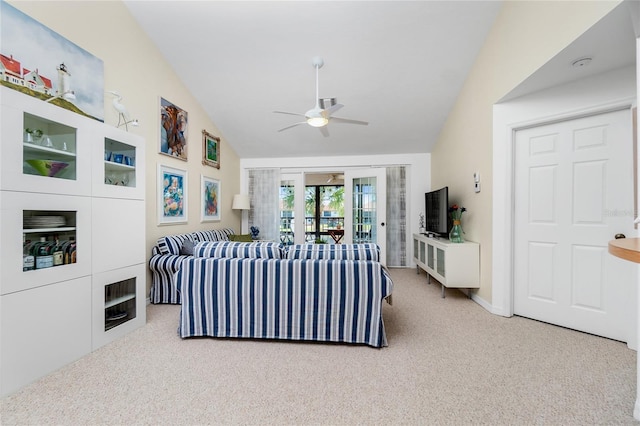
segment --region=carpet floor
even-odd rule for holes
[[[441,299],[439,284],[427,285],[424,271],[418,275],[414,269],[391,269],[394,284],[393,305],[384,305],[384,318],[389,346],[378,350],[367,346],[238,339],[180,339],[177,335],[179,305],[150,305],[147,309],[147,325],[1,400],[1,425],[125,425],[286,424],[339,425],[363,424],[542,425],[635,424],[632,414],[636,391],[636,354],[623,343],[519,317],[508,318],[492,315],[457,290],[447,290],[447,298]]]

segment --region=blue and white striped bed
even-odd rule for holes
[[[177,287],[182,300],[179,333],[182,338],[201,336],[305,340],[367,344],[376,347],[388,346],[382,316],[383,300],[391,295],[393,283],[387,272],[379,262],[354,260],[239,258],[191,258],[183,262],[177,276]]]

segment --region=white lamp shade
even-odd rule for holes
[[[248,195],[235,194],[233,200],[232,205],[232,209],[237,210],[249,210],[250,208],[250,200]]]

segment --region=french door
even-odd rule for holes
[[[345,171],[345,227],[344,242],[349,243],[376,243],[380,248],[381,263],[386,265],[386,168],[369,168],[365,169],[349,170]]]

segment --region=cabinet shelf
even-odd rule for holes
[[[76,154],[72,152],[61,150],[59,149],[46,147],[39,145],[31,144],[33,143],[24,142],[23,147],[25,153],[34,154],[42,154],[44,153],[52,157],[55,157],[61,159],[72,159],[76,158]]]
[[[135,166],[132,166],[105,160],[105,170],[108,171],[135,171]]]
[[[55,228],[27,228],[23,229],[23,233],[27,234],[28,233],[57,233],[75,231],[77,227],[57,227]]]
[[[134,293],[123,296],[119,297],[109,301],[105,302],[105,309],[107,309],[125,302],[136,298],[136,294]]]

